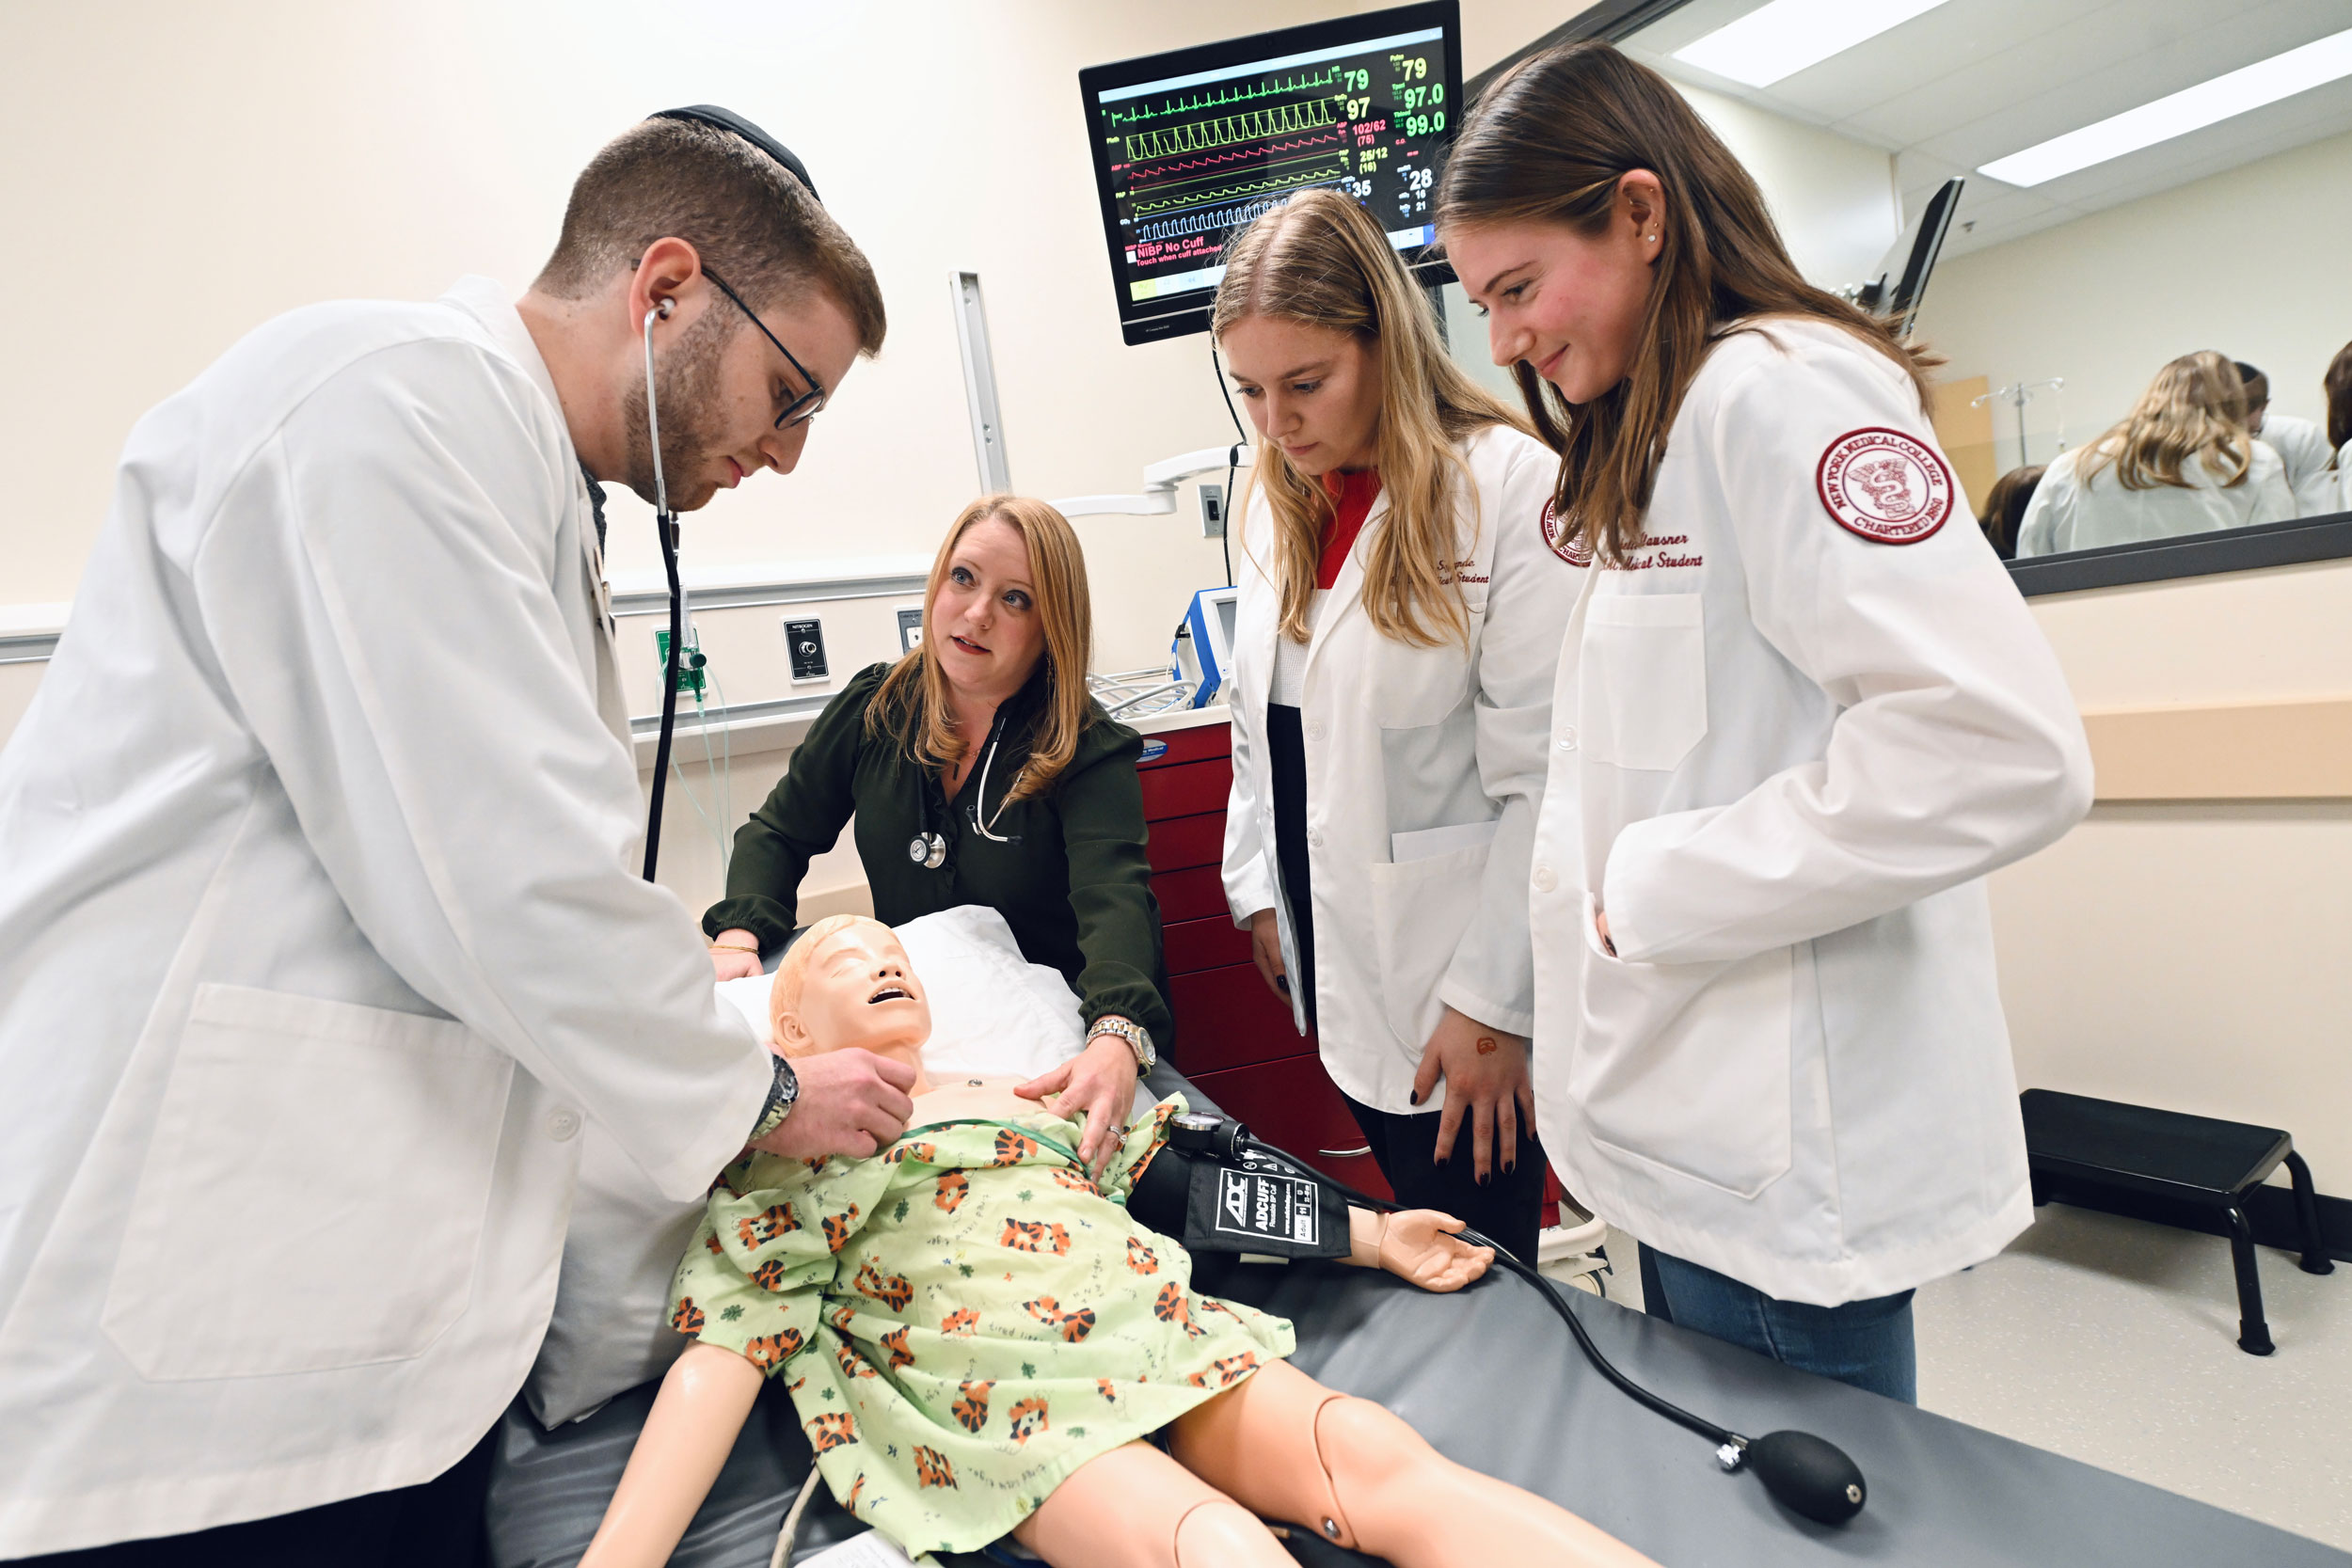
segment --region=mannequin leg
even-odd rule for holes
[[[1095,1457],[1072,1473],[1013,1533],[1016,1540],[1057,1568],[1296,1568],[1294,1560],[1256,1517],[1148,1443],[1134,1442]]]
[[[740,1354],[699,1342],[690,1347],[667,1373],[581,1568],[656,1568],[668,1560],[715,1481],[756,1400],[764,1378],[760,1370]]]
[[[1327,1538],[1406,1568],[1479,1568],[1510,1563],[1571,1564],[1583,1568],[1656,1568],[1650,1560],[1552,1502],[1446,1460],[1402,1420],[1378,1404],[1330,1391],[1286,1362],[1278,1362],[1174,1423],[1172,1450],[1185,1468],[1256,1513],[1318,1529]]]

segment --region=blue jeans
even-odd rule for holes
[[[1645,1246],[1640,1251],[1645,1312],[1808,1371],[1915,1405],[1916,1363],[1911,1291],[1829,1307],[1779,1300],[1714,1271]]]

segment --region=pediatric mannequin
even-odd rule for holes
[[[1294,1344],[1287,1323],[1189,1291],[1189,1256],[1130,1218],[1120,1202],[1181,1102],[1171,1098],[1131,1130],[1098,1187],[1066,1153],[1079,1142],[1073,1123],[1013,1092],[1015,1079],[917,1080],[911,1133],[873,1158],[807,1163],[753,1154],[725,1172],[680,1271],[675,1324],[698,1338],[667,1376],[583,1568],[660,1563],[672,1552],[724,1462],[767,1375],[784,1374],[835,1497],[912,1553],[974,1549],[1009,1532],[1051,1564],[1175,1568],[1293,1562],[1258,1516],[1288,1520],[1408,1568],[1515,1560],[1631,1567],[1649,1560],[1552,1503],[1449,1462],[1381,1406],[1326,1388],[1282,1360]],[[860,916],[821,921],[787,956],[771,1001],[778,1050],[794,1056],[857,1047],[920,1067],[930,1021],[926,993],[890,929]],[[1432,1291],[1452,1291],[1482,1275],[1492,1255],[1453,1237],[1460,1222],[1426,1210],[1391,1215],[1351,1211],[1352,1264],[1382,1267]],[[1166,1427],[1166,1449],[1141,1439]]]

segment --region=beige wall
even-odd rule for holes
[[[687,528],[687,562],[701,567],[930,552],[947,518],[977,489],[946,283],[950,267],[976,267],[984,278],[1015,485],[1046,496],[1136,490],[1145,463],[1226,439],[1230,427],[1200,337],[1131,349],[1120,340],[1074,78],[1081,66],[1368,8],[1349,0],[1205,0],[1177,8],[1059,0],[896,0],[888,5],[695,0],[649,11],[607,0],[308,4],[295,0],[122,1],[14,17],[0,62],[0,199],[42,297],[19,310],[0,394],[0,465],[14,481],[0,524],[0,605],[70,599],[110,493],[112,464],[133,421],[265,318],[323,297],[428,297],[468,271],[523,287],[550,246],[570,179],[599,143],[652,108],[720,101],[760,121],[803,154],[828,203],[875,261],[894,318],[884,357],[857,371],[820,425],[799,473],[721,498]],[[1106,668],[1158,659],[1192,590],[1222,579],[1217,551],[1188,507],[1173,518],[1083,520]],[[1469,0],[1466,52],[1473,71],[1581,7]],[[655,569],[649,524],[632,500],[616,522],[615,577]]]
[[[2059,845],[1994,878],[1992,892],[2003,989],[2021,1083],[2287,1128],[2312,1162],[2323,1191],[2352,1195],[2352,800],[2102,804]],[[2341,697],[2352,693],[2352,561],[2042,597],[2030,601],[2086,711]]]
[[[1994,387],[2062,375],[2067,383],[2058,402],[2038,401],[2028,413],[2033,462],[2048,461],[2058,411],[2062,408],[2067,444],[2077,447],[2125,414],[2163,362],[2208,347],[2262,367],[2270,377],[2274,410],[2325,421],[2321,377],[2331,356],[2352,338],[2352,290],[2345,287],[2352,239],[2352,134],[2297,149],[1940,264],[1921,312],[1918,333],[1949,359],[1947,377],[1988,376]],[[2004,407],[1995,420],[2001,470],[2016,466],[2014,415]]]

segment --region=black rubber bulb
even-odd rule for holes
[[[1843,1525],[1860,1512],[1867,1499],[1867,1487],[1860,1470],[1841,1449],[1810,1433],[1784,1429],[1748,1442],[1743,1465],[1754,1471],[1771,1495],[1796,1513],[1826,1525]]]

